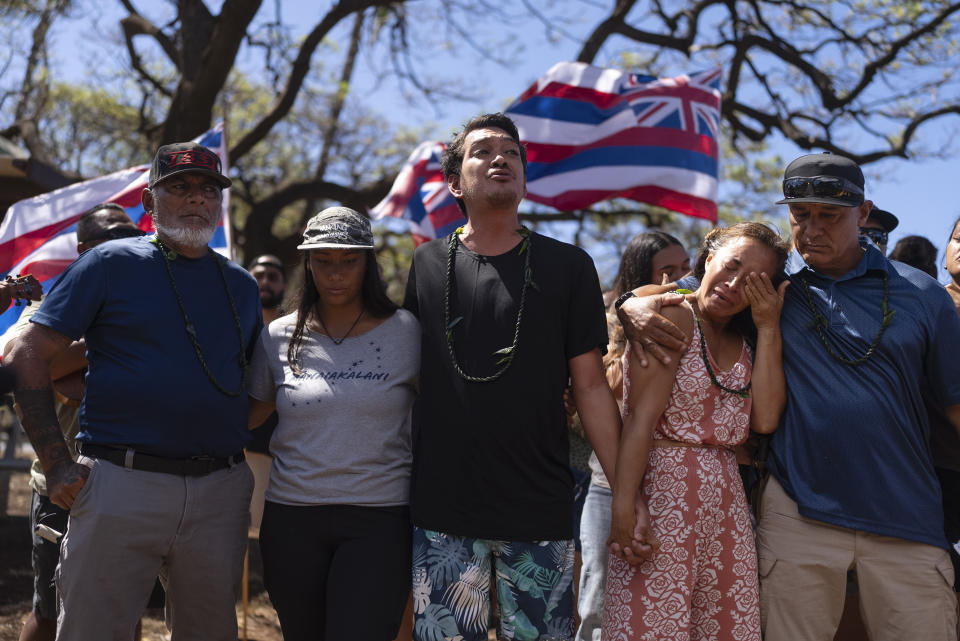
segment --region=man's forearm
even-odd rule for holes
[[[586,435],[597,455],[598,460],[612,487],[614,476],[614,469],[616,464],[617,450],[621,429],[621,420],[618,406],[606,384],[583,389],[575,389],[577,407]]]
[[[65,463],[70,464],[72,460],[63,438],[55,408],[50,372],[50,362],[71,343],[69,338],[44,326],[31,323],[17,339],[7,358],[17,377],[15,396],[21,421],[45,472],[49,471]]]
[[[52,389],[49,385],[45,388],[37,389],[17,389],[14,394],[20,411],[22,424],[45,472],[47,472],[64,463],[71,464],[72,458],[64,440],[55,409]]]

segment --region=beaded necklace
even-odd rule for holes
[[[177,252],[169,248],[155,235],[150,242],[157,246],[160,252],[174,293],[184,320],[185,329],[203,370],[210,381],[218,391],[229,397],[238,397],[245,392],[245,383],[247,375],[248,365],[244,346],[243,333],[235,303],[228,286],[222,265],[223,258],[216,255],[211,249],[207,248],[207,256],[211,257],[217,266],[222,283],[228,299],[239,340],[240,352],[239,364],[241,371],[241,385],[239,391],[233,392],[226,389],[217,381],[206,362],[200,345],[197,338],[196,330],[187,312],[177,285],[170,263],[178,257]]]
[[[515,231],[523,237],[518,253],[526,254],[523,272],[524,276],[512,345],[496,351],[492,355],[500,357],[496,364],[501,367],[491,375],[482,377],[469,375],[461,367],[457,359],[454,344],[453,328],[464,318],[460,315],[451,321],[451,293],[453,285],[455,256],[459,242],[459,236],[463,231],[463,227],[458,227],[450,237],[448,249],[444,295],[444,321],[446,342],[453,366],[458,375],[466,381],[480,383],[493,381],[501,377],[511,365],[518,349],[521,323],[527,294],[529,287],[538,288],[532,277],[532,271],[530,265],[532,246],[530,230],[522,226]]]
[[[836,361],[846,365],[855,366],[865,363],[873,356],[886,329],[892,322],[895,311],[888,308],[889,298],[888,274],[882,271],[883,293],[881,304],[881,326],[877,334],[864,354],[855,359],[848,359],[837,353],[832,346],[826,331],[829,322],[819,311],[814,302],[806,276],[799,277],[805,295],[804,299],[806,304],[813,316],[813,326],[826,350]]]
[[[718,380],[710,364],[704,335],[699,317],[694,314],[699,333],[701,357],[713,385],[725,392],[736,395],[742,398],[749,398],[752,381],[748,381],[745,387],[739,389],[729,388],[721,384]]]

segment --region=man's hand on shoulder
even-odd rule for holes
[[[676,293],[657,293],[653,295],[645,295],[645,288],[638,288],[636,296],[626,300],[617,311],[618,317],[623,327],[626,337],[630,341],[641,366],[647,367],[646,354],[650,355],[666,365],[671,361],[665,349],[681,351],[687,346],[689,338],[678,326],[663,316],[660,312],[664,306],[681,304],[684,299],[683,295]],[[664,288],[662,285],[649,287]]]

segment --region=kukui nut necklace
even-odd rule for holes
[[[805,296],[805,301],[813,316],[813,326],[826,350],[836,361],[848,365],[855,366],[865,363],[873,356],[886,329],[892,322],[895,311],[888,308],[889,298],[889,286],[887,273],[882,271],[883,293],[881,304],[881,326],[876,336],[869,347],[862,356],[855,359],[847,359],[836,352],[830,342],[826,329],[829,324],[827,320],[817,309],[807,279],[801,275],[800,279]]]
[[[523,272],[523,283],[514,331],[513,341],[511,346],[495,351],[493,355],[500,357],[497,363],[500,368],[491,375],[482,377],[469,375],[461,367],[456,356],[453,333],[454,327],[463,319],[462,315],[451,320],[451,295],[454,279],[454,267],[457,248],[459,244],[459,236],[463,231],[462,227],[457,228],[449,239],[444,296],[444,321],[446,342],[453,366],[459,376],[469,382],[482,383],[497,380],[509,369],[517,353],[519,341],[521,323],[529,287],[538,288],[533,279],[530,265],[532,249],[531,232],[525,227],[521,226],[517,231],[523,238],[519,248],[519,254],[526,254]]]
[[[229,397],[237,397],[245,393],[245,383],[248,365],[244,343],[243,332],[235,303],[228,286],[222,265],[223,259],[208,248],[208,255],[216,264],[230,307],[238,336],[240,357],[238,363],[241,370],[241,385],[239,391],[233,392],[226,389],[217,381],[206,362],[200,345],[198,341],[196,330],[188,315],[174,277],[170,263],[178,257],[177,252],[170,249],[155,235],[150,241],[159,248],[172,288],[184,319],[186,333],[190,340],[202,368],[208,378],[217,390]]]
[[[363,315],[365,310],[361,309],[360,313],[356,319],[344,335],[339,339],[333,336],[331,332],[327,328],[318,310],[316,313],[317,319],[318,319],[325,335],[332,340],[335,345],[340,345],[349,335],[357,325]]]
[[[729,388],[721,384],[718,380],[710,364],[706,343],[701,323],[699,317],[695,314],[695,319],[699,333],[700,343],[700,348],[702,359],[712,384],[725,392],[736,395],[742,398],[748,398],[750,395],[749,391],[752,385],[752,381],[748,381],[745,387],[739,389]]]

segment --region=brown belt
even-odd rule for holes
[[[653,448],[672,447],[699,448],[706,448],[730,450],[733,449],[728,446],[719,444],[707,443],[696,443],[673,440],[665,439],[654,439],[653,444]]]

